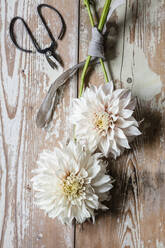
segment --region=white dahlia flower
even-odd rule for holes
[[[73,109],[70,117],[70,121],[75,125],[75,135],[78,140],[87,142],[90,150],[95,151],[98,147],[102,153],[106,156],[111,155],[116,159],[121,153],[125,148],[130,149],[129,142],[133,137],[141,134],[138,128],[138,123],[132,115],[134,111],[133,111],[136,105],[136,101],[131,96],[131,91],[127,89],[121,89],[113,90],[113,83],[111,82],[102,85],[98,88],[92,85],[85,90],[81,98],[73,100]]]
[[[32,172],[36,175],[32,178],[33,186],[35,191],[36,201],[37,205],[47,213],[49,217],[53,218],[57,217],[62,223],[71,224],[74,218],[79,223],[83,222],[88,218],[92,217],[94,222],[94,211],[100,209],[107,209],[107,207],[100,202],[110,199],[109,191],[112,187],[112,180],[110,176],[105,174],[106,172],[106,163],[102,161],[99,154],[92,155],[86,148],[86,150],[78,143],[71,141],[68,145],[60,148],[55,148],[53,152],[43,152],[40,157],[37,163],[39,167]]]

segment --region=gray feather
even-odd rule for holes
[[[49,90],[41,105],[37,114],[36,120],[36,124],[38,128],[42,128],[48,125],[52,119],[53,113],[57,105],[58,101],[58,94],[57,90],[58,90],[60,86],[64,85],[68,79],[76,73],[78,69],[85,65],[85,61],[82,62],[74,66],[66,71],[56,79],[54,83],[50,86]]]

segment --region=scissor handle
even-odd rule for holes
[[[31,53],[33,52],[34,54],[34,51],[22,48],[17,42],[14,32],[14,27],[15,23],[17,20],[21,20],[23,23],[33,43],[37,51],[41,50],[40,46],[39,45],[36,40],[27,24],[24,20],[23,18],[17,16],[15,17],[11,20],[11,21],[9,29],[11,39],[17,48],[21,50],[22,51],[26,52]]]
[[[10,25],[9,29],[11,38],[16,47],[22,51],[30,53],[34,52],[31,50],[25,49],[20,46],[17,42],[16,37],[14,33],[14,27],[15,23],[17,20],[21,20],[25,27],[36,49],[39,53],[44,54],[48,57],[50,57],[50,55],[47,55],[51,53],[51,57],[52,56],[57,60],[60,62],[58,58],[55,53],[55,49],[57,48],[57,44],[55,39],[50,29],[47,24],[43,15],[42,14],[42,8],[45,7],[54,10],[60,19],[61,23],[61,29],[57,39],[62,39],[65,33],[66,27],[64,20],[62,16],[57,9],[47,4],[40,4],[39,6],[38,4],[37,10],[43,24],[46,29],[51,40],[51,44],[50,46],[43,49],[42,50],[35,38],[26,22],[25,22],[23,18],[17,16],[12,19]]]
[[[48,26],[43,15],[42,14],[42,8],[45,7],[46,7],[55,11],[59,17],[61,21],[61,29],[59,34],[57,38],[58,39],[60,39],[60,41],[63,37],[65,33],[66,29],[65,21],[64,20],[62,16],[59,11],[55,8],[47,4],[40,4],[39,6],[38,4],[37,10],[40,17],[49,35],[49,36],[53,43],[57,43],[56,42],[53,36],[51,31]]]

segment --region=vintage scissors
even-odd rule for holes
[[[16,37],[14,31],[14,26],[17,20],[21,20],[25,27],[33,43],[33,44],[37,51],[38,52],[45,55],[47,60],[49,64],[53,69],[57,68],[57,63],[55,62],[59,62],[60,65],[63,66],[63,62],[60,56],[56,52],[57,47],[57,43],[42,14],[42,8],[45,7],[51,9],[55,11],[59,18],[61,23],[61,27],[60,32],[57,38],[57,40],[62,40],[66,30],[66,26],[64,20],[62,16],[57,9],[47,4],[39,4],[37,8],[38,15],[39,15],[44,26],[51,40],[51,42],[50,46],[43,49],[41,49],[41,48],[33,34],[26,22],[25,22],[23,18],[17,16],[12,19],[10,24],[10,28],[9,28],[11,40],[12,40],[16,47],[22,51],[29,53],[35,53],[34,51],[22,48],[17,42]]]

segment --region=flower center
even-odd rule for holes
[[[95,113],[94,116],[94,125],[97,129],[102,130],[107,130],[109,128],[111,119],[110,115],[106,112],[98,112],[100,113]]]
[[[84,190],[84,179],[76,175],[74,174],[76,173],[71,173],[67,178],[63,180],[63,190],[66,196],[73,198],[75,198],[79,197]]]

